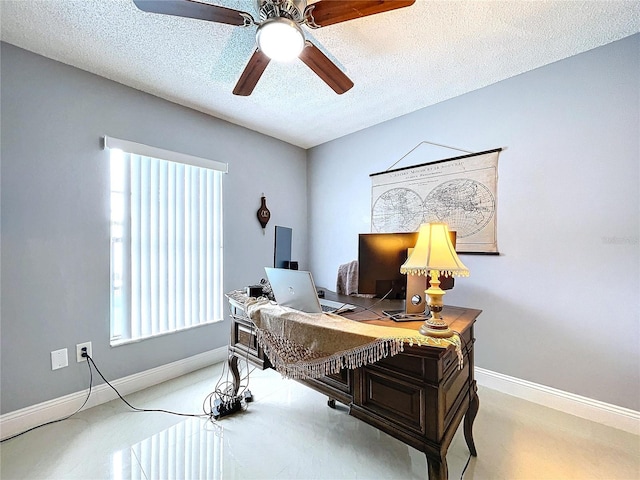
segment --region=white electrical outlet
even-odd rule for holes
[[[68,366],[68,353],[66,348],[58,350],[51,352],[51,358],[52,370],[63,368]]]
[[[86,343],[77,344],[76,346],[77,360],[78,363],[87,361],[85,357],[82,356],[82,349],[86,347],[87,354],[92,357],[92,351],[91,342],[84,342]]]

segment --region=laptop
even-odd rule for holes
[[[318,297],[316,288],[311,273],[307,271],[265,267],[265,271],[275,298],[278,304],[308,313],[341,313],[354,310],[357,306],[333,301]]]

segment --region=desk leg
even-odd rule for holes
[[[472,456],[477,456],[477,453],[473,437],[473,424],[479,408],[479,399],[477,393],[477,385],[474,380],[471,389],[471,395],[470,404],[464,419],[464,434],[467,445]]]
[[[428,480],[448,480],[448,467],[445,455],[438,458],[427,455],[427,462]]]
[[[232,354],[231,354],[228,360],[228,365],[230,370],[233,377],[233,385],[232,398],[236,397],[239,390],[240,384],[240,374],[238,368],[238,357]]]

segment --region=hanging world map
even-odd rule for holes
[[[456,230],[458,239],[468,237],[478,232],[488,224],[494,214],[495,204],[493,196],[486,186],[471,179],[457,179],[442,184],[433,189],[424,201],[414,190],[403,188],[396,188],[389,190],[380,196],[374,204],[372,218],[374,231],[381,232],[407,232],[416,231],[421,223],[434,222],[446,222],[451,230]]]
[[[383,193],[376,201],[373,207],[372,219],[373,225],[373,230],[377,232],[409,232],[416,231],[423,222],[424,215],[423,208],[423,200],[415,191],[405,188],[395,188]]]
[[[371,231],[377,233],[416,232],[422,223],[435,222],[445,222],[457,235],[456,251],[463,252],[497,253],[496,212],[497,162],[500,149],[372,174]]]
[[[456,231],[458,238],[465,238],[477,233],[485,227],[493,217],[495,210],[495,203],[493,195],[485,185],[470,179],[458,179],[444,183],[433,189],[424,201],[425,222],[446,222],[450,229]]]

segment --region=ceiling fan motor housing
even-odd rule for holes
[[[306,7],[306,0],[257,0],[257,4],[259,12],[260,21],[263,22],[269,19],[281,17],[282,18],[287,18],[297,23],[301,23],[304,18],[304,11]]]

